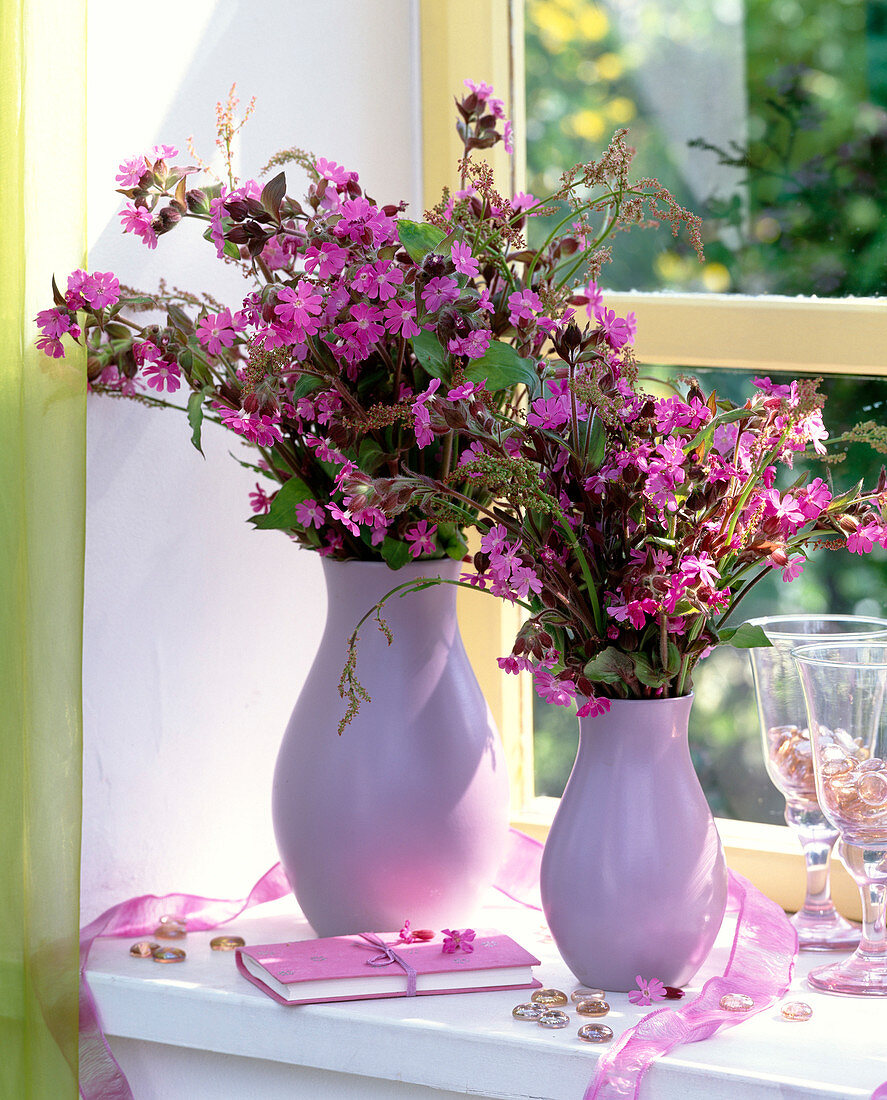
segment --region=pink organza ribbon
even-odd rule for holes
[[[737,911],[737,922],[731,954],[723,975],[709,980],[695,999],[679,1010],[660,1010],[649,1014],[627,1033],[599,1063],[596,1076],[585,1095],[585,1100],[611,1100],[637,1096],[642,1078],[650,1065],[677,1045],[706,1038],[769,1006],[787,990],[797,952],[797,936],[783,912],[745,879],[731,872],[728,909]],[[280,898],[290,892],[290,885],[279,863],[261,878],[247,897],[236,901],[204,898],[186,894],[138,897],[114,906],[80,931],[80,1090],[83,1100],[134,1100],[131,1088],[108,1046],[85,975],[90,947],[98,936],[143,936],[152,935],[162,916],[170,914],[186,918],[190,931],[208,930],[232,920],[254,905]],[[509,848],[494,886],[506,896],[530,908],[539,909],[539,870],[543,845],[527,835],[511,829]],[[718,1002],[725,992],[747,992],[755,1001],[753,1012],[740,1015],[719,1009]]]
[[[279,862],[259,880],[245,899],[235,900],[209,899],[188,894],[148,895],[133,898],[113,906],[80,931],[80,993],[79,1002],[80,1024],[80,1093],[84,1100],[135,1100],[122,1070],[111,1052],[99,1021],[97,1006],[87,983],[85,973],[89,952],[95,939],[100,936],[122,936],[133,937],[153,935],[161,917],[168,914],[186,918],[189,931],[208,930],[234,919],[252,906],[280,898],[290,892],[290,885]]]
[[[728,912],[737,911],[737,917],[731,953],[723,974],[709,979],[695,999],[680,1008],[653,1011],[625,1033],[611,1050],[600,1059],[595,1077],[585,1094],[585,1100],[636,1100],[645,1073],[655,1061],[679,1045],[708,1038],[716,1033],[766,1009],[783,996],[789,987],[798,949],[797,934],[781,908],[755,888],[746,878],[731,871],[729,875]],[[737,1013],[721,1009],[718,1002],[726,993],[743,993],[753,998],[754,1006],[749,1012]]]

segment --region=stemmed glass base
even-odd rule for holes
[[[860,938],[860,926],[845,919],[830,905],[830,912],[812,913],[805,909],[799,911],[789,918],[797,931],[800,950],[811,951],[830,951],[852,949],[858,945]]]
[[[795,833],[804,852],[806,869],[806,895],[803,907],[789,919],[797,931],[800,950],[830,951],[856,948],[860,940],[860,926],[846,920],[837,912],[830,898],[829,867],[831,853],[839,834],[826,819],[816,805],[788,802],[785,813],[786,822]]]
[[[887,996],[887,929],[884,922],[887,911],[887,851],[863,848],[842,841],[839,847],[840,857],[860,888],[863,912],[863,926],[858,948],[850,957],[810,972],[807,977],[810,985],[817,989],[827,992],[860,996]]]

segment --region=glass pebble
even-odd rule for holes
[[[530,1002],[519,1004],[513,1008],[512,1013],[513,1017],[520,1020],[527,1020],[538,1021],[544,1010],[543,1006]]]
[[[154,951],[158,949],[160,945],[156,943],[147,941],[139,941],[131,945],[129,952],[131,956],[142,958],[147,958],[151,957]]]
[[[585,1024],[578,1029],[578,1038],[586,1042],[597,1043],[603,1043],[611,1041],[614,1033],[611,1028],[606,1025],[600,1024]]]
[[[605,1000],[597,999],[588,999],[577,1002],[575,1006],[575,1011],[581,1015],[595,1017],[601,1017],[607,1015],[610,1009],[609,1005]]]
[[[584,1000],[601,1000],[605,999],[606,994],[604,990],[584,987],[580,986],[573,990],[570,995],[572,1003],[577,1003]]]
[[[176,939],[183,938],[187,932],[187,927],[185,919],[169,915],[165,915],[160,918],[160,922],[154,933],[156,937],[167,939]]]
[[[881,806],[887,803],[887,777],[876,771],[870,771],[860,776],[857,785],[857,791],[860,799],[870,806]]]
[[[168,947],[161,947],[154,951],[152,957],[155,962],[162,963],[176,963],[186,960],[186,953],[183,949]]]
[[[750,1010],[754,1005],[753,999],[747,995],[736,993],[731,993],[723,995],[719,1002],[720,1008],[727,1011],[736,1012],[745,1012]]]
[[[569,1024],[570,1019],[567,1013],[556,1009],[544,1010],[540,1015],[538,1022],[541,1027],[551,1029],[557,1029],[565,1027]]]
[[[566,994],[559,990],[551,988],[535,990],[531,996],[531,1001],[546,1007],[555,1007],[567,1004],[568,1000]]]
[[[844,775],[852,770],[855,765],[855,761],[847,756],[841,756],[841,757],[823,762],[821,770],[823,775],[830,778]]]
[[[213,938],[210,942],[210,948],[215,951],[232,951],[239,947],[245,946],[245,941],[242,937],[233,935],[224,935]]]
[[[807,1021],[812,1017],[813,1013],[811,1006],[804,1002],[797,1001],[784,1004],[781,1009],[782,1016],[787,1020],[792,1021]]]

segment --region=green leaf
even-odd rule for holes
[[[427,253],[434,252],[447,235],[438,227],[425,223],[418,223],[401,218],[397,223],[398,237],[401,243],[415,263],[419,264]]]
[[[411,338],[410,342],[417,359],[425,371],[433,377],[443,379],[449,376],[450,360],[449,355],[442,347],[434,333],[422,330],[417,336]]]
[[[182,308],[172,303],[167,303],[167,310],[169,325],[179,330],[186,337],[195,332],[195,326],[190,318]]]
[[[735,628],[724,628],[718,632],[719,643],[730,645],[735,648],[746,648],[771,647],[772,644],[761,626],[745,623]]]
[[[293,388],[293,403],[297,402],[300,398],[306,397],[322,385],[322,380],[314,375],[308,374],[302,374]]]
[[[265,210],[279,222],[280,216],[280,206],[286,192],[286,177],[284,172],[280,172],[267,183],[261,192],[260,201]]]
[[[295,513],[296,504],[313,497],[313,491],[300,479],[294,476],[284,483],[274,498],[268,513],[252,516],[249,521],[258,529],[276,529],[287,530],[299,526]]]
[[[471,360],[466,367],[464,372],[466,380],[478,382],[486,380],[488,390],[492,392],[510,389],[521,384],[526,386],[532,398],[537,393],[540,385],[534,360],[521,357],[510,344],[494,341],[481,359]]]
[[[410,559],[409,546],[404,542],[394,539],[390,537],[386,537],[381,544],[381,555],[390,568],[395,569],[399,569],[407,563]]]
[[[659,669],[654,669],[650,662],[640,653],[632,654],[636,678],[644,685],[655,688],[665,685],[671,677],[667,670]]]
[[[378,466],[386,457],[381,447],[375,440],[365,437],[361,442],[358,457],[358,465],[360,470],[368,474],[373,474],[375,470]]]
[[[468,552],[468,546],[461,530],[453,524],[439,524],[436,536],[436,541],[439,548],[443,550],[453,560],[461,561]]]
[[[598,416],[594,415],[589,425],[586,449],[586,460],[589,467],[595,470],[599,469],[605,457],[606,439],[606,433],[602,422]]]
[[[190,394],[187,405],[187,417],[192,430],[191,440],[196,449],[203,455],[201,440],[201,431],[204,413],[203,407],[204,391],[195,391]]]
[[[610,684],[621,683],[630,680],[637,679],[634,662],[631,656],[610,646],[586,663],[584,671],[586,676],[589,680],[602,682]]]
[[[239,247],[234,242],[226,240],[224,243],[223,250],[224,255],[232,259],[239,260],[241,256]]]

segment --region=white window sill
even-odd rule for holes
[[[130,1080],[136,1100],[239,1100],[248,1095],[267,1100],[300,1097],[345,1097],[366,1100],[447,1100],[447,1093],[512,1099],[581,1100],[601,1051],[576,1039],[579,1017],[560,1032],[513,1020],[510,1009],[527,995],[513,991],[291,1007],[279,1006],[236,973],[233,954],[212,952],[207,943],[214,933],[191,933],[186,942],[187,962],[166,966],[128,956],[129,940],[99,939],[92,949],[88,975],[111,1046]],[[814,1018],[805,1024],[783,1022],[776,1007],[708,1041],[681,1047],[651,1068],[642,1087],[642,1100],[703,1100],[775,1098],[866,1098],[887,1076],[887,1000],[829,997],[803,987],[806,971],[832,956],[800,956],[791,996],[800,996],[814,1007]],[[536,973],[544,985],[571,990],[576,984],[551,943],[543,941],[541,916],[492,897],[477,926],[501,927],[543,960]],[[311,935],[290,899],[265,906],[227,928],[255,944]],[[612,994],[608,1022],[617,1036],[649,1010],[632,1007],[624,994]],[[709,964],[724,966],[731,925],[727,923]]]

